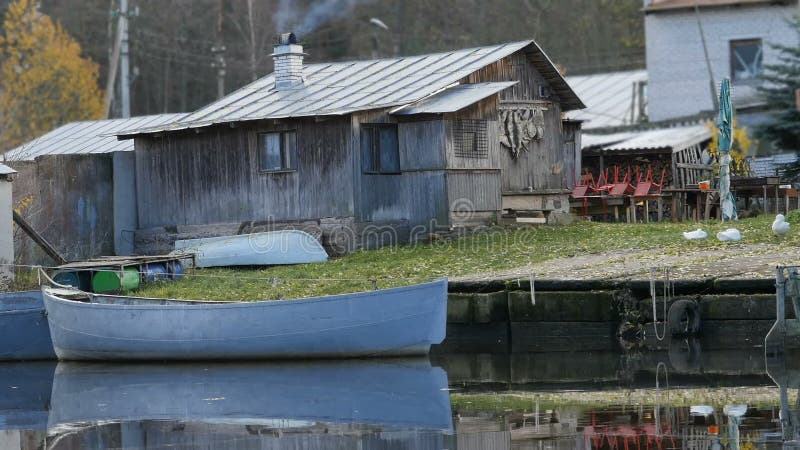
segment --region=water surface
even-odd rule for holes
[[[783,364],[767,371],[761,349],[705,353],[697,360],[671,362],[669,353],[548,353],[497,355],[482,354],[434,355],[430,358],[270,363],[123,364],[50,363],[0,364],[0,449],[354,449],[561,449],[782,448],[782,438],[792,439],[794,429],[787,419],[781,422],[781,397],[784,401],[784,417],[791,417],[796,396],[794,380],[800,380],[800,371]]]

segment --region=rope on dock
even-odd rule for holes
[[[669,288],[670,284],[669,277],[669,267],[664,267],[665,280],[663,288],[663,295],[662,299],[663,307],[663,314],[664,322],[661,335],[659,335],[657,324],[657,311],[656,304],[657,300],[656,295],[656,285],[655,276],[658,269],[655,267],[651,267],[649,272],[650,292],[652,302],[653,320],[653,326],[656,338],[658,341],[662,341],[666,338],[668,322],[667,313],[667,298],[670,292]]]

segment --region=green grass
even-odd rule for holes
[[[190,270],[183,281],[150,284],[139,290],[136,295],[156,297],[217,300],[247,300],[293,298],[368,290],[374,286],[370,280],[375,280],[379,289],[443,277],[486,273],[515,268],[556,258],[625,249],[654,249],[660,254],[674,254],[693,250],[708,249],[731,244],[719,243],[714,236],[716,232],[734,226],[743,233],[742,243],[751,244],[761,243],[780,244],[782,248],[800,248],[800,223],[795,223],[791,235],[782,239],[772,236],[771,229],[772,216],[740,220],[733,225],[716,222],[685,223],[617,224],[581,222],[565,226],[549,226],[494,230],[454,240],[442,240],[422,245],[404,246],[359,252],[323,263],[275,267],[253,270],[229,269],[206,269]],[[709,232],[709,239],[687,242],[680,233],[699,227]],[[315,281],[306,279],[352,279],[361,281]]]

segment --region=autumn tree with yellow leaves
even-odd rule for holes
[[[732,129],[732,143],[730,152],[731,160],[730,170],[732,175],[739,176],[750,176],[750,168],[748,158],[755,142],[749,136],[748,130],[746,126],[739,126],[738,119],[734,118]],[[719,153],[719,128],[714,122],[707,122],[712,138],[708,146],[708,151],[715,161],[718,161]]]
[[[60,25],[38,11],[35,0],[14,0],[7,11],[4,24],[4,34],[0,36],[0,126],[0,150],[6,150],[45,133],[70,121],[99,119],[104,115],[104,96],[98,84],[98,66],[91,60],[82,56],[80,46]]]

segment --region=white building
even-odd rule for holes
[[[755,90],[765,65],[776,63],[778,54],[769,44],[798,45],[798,35],[788,21],[800,11],[797,0],[644,0],[648,85],[648,111],[651,122],[690,116],[706,111],[713,111],[712,84],[718,86],[722,78],[731,77],[735,107],[739,112],[763,106]],[[707,64],[700,30],[702,26],[708,55]],[[751,117],[750,125],[758,121],[758,117]],[[713,83],[709,76],[709,66],[713,75]]]
[[[13,219],[12,214],[13,210],[12,191],[12,176],[18,172],[0,163],[0,286],[13,279],[13,267],[7,264],[14,264]]]

